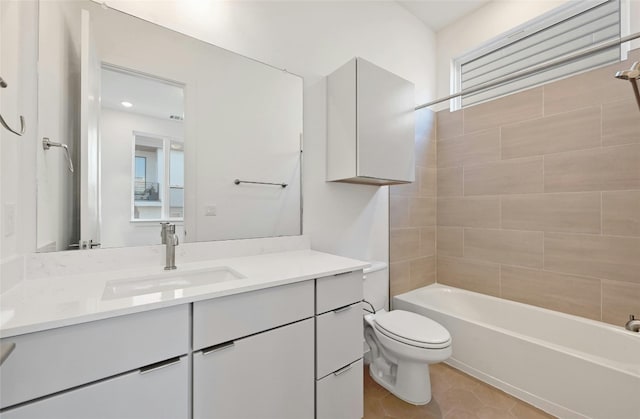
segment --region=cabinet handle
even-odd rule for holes
[[[350,304],[333,310],[333,313],[337,314],[343,312],[350,310],[353,306],[353,304]]]
[[[211,354],[211,353],[223,350],[235,346],[235,342],[234,341],[231,341],[220,344],[210,347],[202,350],[202,354],[205,355]]]
[[[13,341],[9,343],[4,343],[0,344],[0,367],[13,351],[15,349],[16,345]]]
[[[348,371],[352,368],[354,364],[352,363],[334,372],[333,373],[334,376],[338,376]]]
[[[140,368],[140,374],[144,374],[152,372],[178,363],[181,361],[180,357],[176,357],[167,360],[156,363]]]
[[[337,273],[339,274],[334,274],[334,276],[337,276],[349,274],[353,272],[356,272],[354,271],[347,271],[349,272]]]

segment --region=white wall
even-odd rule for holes
[[[37,53],[37,4],[33,2],[0,1],[0,75],[7,83],[9,87],[0,90],[0,112],[6,121],[15,129],[19,129],[19,116],[23,115],[27,123],[25,136],[19,137],[0,127],[0,291],[8,288],[22,277],[23,265],[22,256],[25,252],[35,250],[35,182],[36,164],[35,159],[37,136],[37,75],[36,71]]]
[[[123,112],[103,107],[101,111],[101,197],[102,201],[100,238],[102,247],[115,247],[156,244],[160,244],[160,228],[158,222],[131,222],[132,164],[134,131],[176,138],[184,138],[184,124],[180,121],[165,120],[127,112]],[[178,234],[182,242],[182,228],[178,228]]]
[[[68,171],[66,159],[62,149],[56,147],[45,151],[41,146],[36,149],[38,182],[37,199],[40,209],[37,213],[37,249],[46,251],[57,250],[66,250],[71,243],[77,243],[79,236],[79,204],[74,199],[78,192],[80,170],[78,148],[79,144],[80,82],[79,68],[80,64],[79,50],[80,16],[56,6],[55,2],[40,2],[39,14],[41,23],[39,27],[39,55],[38,114],[38,137],[48,137],[52,141],[68,145],[76,167],[73,174]]]
[[[409,80],[416,84],[416,102],[435,98],[435,35],[414,16],[394,2],[361,1],[353,2],[332,2],[316,1],[294,2],[261,1],[229,2],[167,1],[151,4],[135,1],[110,1],[109,4],[136,15],[208,41],[217,45],[291,71],[304,77],[304,233],[311,235],[313,248],[352,257],[388,261],[388,195],[386,187],[325,183],[326,134],[326,87],[325,76],[355,56],[360,56]]]

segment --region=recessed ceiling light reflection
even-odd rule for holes
[[[121,105],[126,108],[130,108],[134,105],[133,104],[127,101],[123,101],[122,100]]]

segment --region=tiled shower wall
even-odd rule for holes
[[[640,314],[640,113],[629,82],[613,79],[614,72],[631,66],[631,60],[454,112],[442,111],[437,114],[437,177],[436,256],[437,282],[620,325],[626,321],[629,313]],[[412,263],[426,257],[425,261],[432,261],[428,248],[430,215],[422,221],[411,220],[411,199],[431,199],[416,194],[415,186],[391,189],[391,295],[434,282],[433,274],[413,278]],[[428,166],[425,173],[432,174],[434,170]],[[409,220],[404,218],[408,204]]]
[[[390,187],[390,296],[395,295],[433,283],[436,277],[436,172],[436,150],[434,113],[428,110],[423,110],[416,113],[416,171],[414,183]]]

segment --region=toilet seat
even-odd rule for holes
[[[390,338],[403,343],[414,346],[427,349],[440,349],[445,348],[451,345],[451,337],[449,333],[443,326],[432,320],[418,314],[402,310],[394,310],[390,312],[381,312],[376,314],[374,324],[376,330]]]

